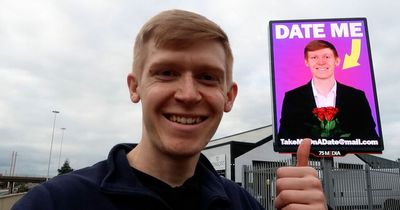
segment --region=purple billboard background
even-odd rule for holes
[[[309,68],[305,67],[304,54],[304,48],[311,40],[322,39],[331,42],[336,48],[339,54],[341,61],[340,65],[335,69],[335,77],[338,82],[345,84],[364,91],[368,100],[376,126],[376,131],[380,136],[380,124],[378,123],[376,101],[374,90],[374,85],[372,77],[373,72],[370,62],[369,45],[367,42],[366,21],[361,20],[314,21],[298,21],[276,22],[271,24],[272,36],[273,64],[273,70],[274,79],[273,83],[275,91],[274,95],[275,97],[275,130],[279,131],[282,104],[285,93],[310,81],[312,77]],[[276,39],[276,25],[284,25],[290,28],[295,24],[325,24],[324,30],[325,38],[315,38],[311,36],[310,38],[299,38],[297,37],[281,39]],[[362,37],[332,37],[329,25],[332,23],[356,23],[361,23],[361,28]],[[342,70],[344,59],[346,54],[351,55],[352,39],[361,39],[361,50],[358,62],[361,65],[354,67]]]

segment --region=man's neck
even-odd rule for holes
[[[319,93],[325,96],[326,96],[333,87],[335,85],[335,81],[336,82],[334,77],[332,77],[328,79],[323,79],[313,78],[312,83],[313,81],[314,86]]]
[[[147,143],[141,142],[132,150],[127,154],[127,158],[130,165],[136,169],[152,176],[166,183],[172,187],[180,186],[188,179],[193,176],[197,163],[200,154],[195,157],[187,158],[172,158],[167,155],[163,155],[157,151],[151,150],[155,148],[145,146]]]

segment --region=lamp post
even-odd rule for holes
[[[51,161],[52,151],[54,136],[54,133],[56,121],[56,117],[58,113],[60,113],[59,111],[55,110],[51,111],[54,113],[54,118],[52,132],[52,136],[51,140],[50,151],[48,163],[48,166],[46,179],[49,180],[50,165]]]
[[[60,147],[59,155],[58,164],[58,169],[60,169],[60,161],[62,152],[62,148],[63,144],[64,133],[66,129],[67,128],[61,128],[62,132],[61,142]]]

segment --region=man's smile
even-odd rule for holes
[[[168,120],[173,122],[176,123],[187,125],[191,125],[198,124],[202,122],[207,118],[205,117],[198,116],[196,117],[189,117],[181,116],[173,114],[166,114],[165,116]]]
[[[320,71],[325,71],[330,69],[326,67],[325,67],[317,67],[316,69]]]

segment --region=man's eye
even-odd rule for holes
[[[159,74],[159,75],[164,76],[174,76],[174,73],[170,70],[162,70],[164,71],[160,71]]]
[[[212,74],[205,73],[203,74],[198,75],[198,79],[201,81],[209,83],[215,83],[219,82],[219,78],[216,76]]]
[[[174,77],[178,75],[177,74],[175,71],[171,70],[161,70],[157,72],[156,75],[161,78],[164,79],[169,79]]]
[[[200,76],[200,79],[205,80],[210,80],[208,81],[216,80],[216,78],[212,75],[206,74],[204,74]]]

